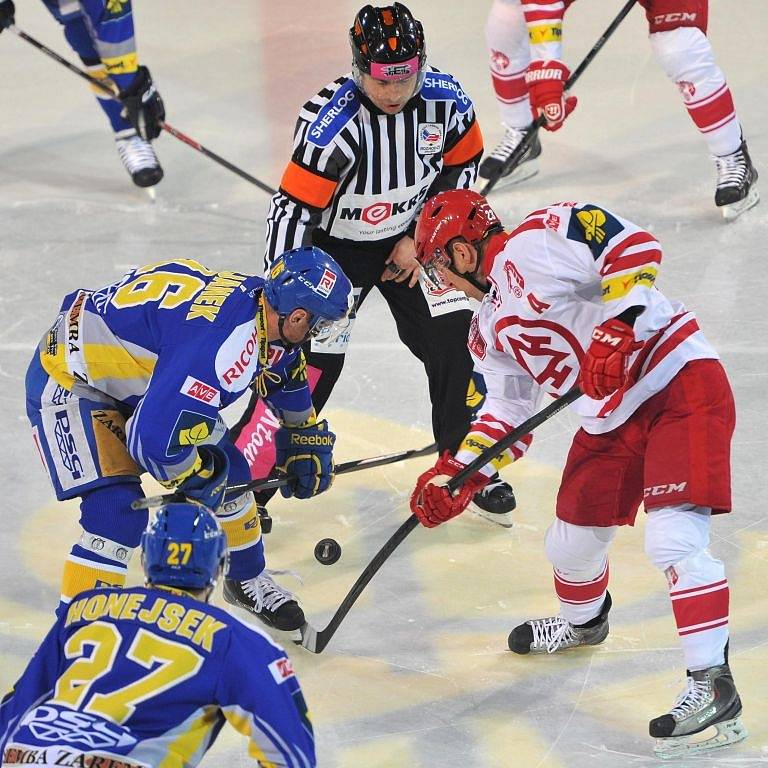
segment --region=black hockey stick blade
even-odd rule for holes
[[[362,592],[376,573],[395,550],[418,525],[418,518],[412,513],[377,553],[355,582],[327,626],[323,629],[318,631],[307,622],[300,629],[301,639],[293,641],[317,655],[323,651]],[[551,418],[580,397],[582,393],[576,386],[532,416],[496,443],[488,448],[447,483],[448,488],[453,492],[470,476],[517,441]]]
[[[422,448],[406,450],[401,452],[355,460],[339,464],[336,468],[335,474],[340,475],[386,465],[431,454],[437,450],[437,443],[432,443]],[[238,496],[249,491],[261,491],[278,489],[289,484],[293,478],[284,475],[268,478],[256,479],[246,483],[228,486],[225,492],[225,498]],[[178,501],[184,501],[186,497],[178,492],[134,500],[130,507],[135,510],[158,506]]]
[[[486,183],[480,190],[480,194],[485,196],[491,191],[501,178],[517,168],[540,129],[546,122],[544,116],[540,115],[526,129],[525,135],[520,143],[498,171]],[[617,15],[593,46],[568,79],[564,87],[565,92],[570,90],[631,10],[637,0],[628,0]]]

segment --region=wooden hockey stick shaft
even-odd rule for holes
[[[300,628],[301,640],[294,641],[313,653],[319,654],[323,651],[364,589],[384,563],[404,540],[418,525],[418,518],[411,514],[381,548],[355,582],[326,627],[318,631],[307,622]],[[468,478],[490,461],[516,442],[561,411],[583,394],[575,387],[528,419],[503,438],[485,450],[446,484],[449,489],[453,492]]]
[[[335,470],[335,475],[340,475],[386,465],[431,454],[437,450],[437,443],[432,443],[422,448],[403,451],[385,455],[355,460],[339,464]],[[246,483],[228,486],[225,492],[225,498],[237,496],[249,491],[259,491],[276,490],[289,484],[293,478],[289,476],[256,479]],[[138,499],[132,503],[131,508],[135,510],[158,506],[176,501],[184,501],[186,497],[179,492]]]
[[[501,178],[516,169],[537,135],[539,129],[545,124],[546,120],[544,116],[540,114],[528,127],[522,140],[496,174],[487,181],[480,191],[481,195],[486,196]],[[564,86],[564,90],[568,91],[573,86],[634,6],[637,0],[628,0],[614,19],[571,75]]]
[[[163,130],[228,170],[236,174],[268,194],[272,195],[276,193],[276,190],[222,157],[164,121],[161,125]],[[10,25],[8,29],[27,42],[94,86],[107,96],[119,102],[119,96],[112,87],[76,66],[42,43],[21,30],[14,25]]]

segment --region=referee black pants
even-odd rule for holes
[[[467,344],[469,325],[472,314],[470,310],[456,310],[433,318],[420,286],[408,287],[407,282],[380,281],[392,245],[388,243],[386,250],[378,253],[323,238],[317,245],[327,251],[339,264],[354,286],[361,291],[357,307],[358,314],[366,297],[376,287],[387,303],[395,321],[399,338],[412,354],[420,360],[426,372],[432,409],[432,430],[440,452],[446,449],[454,452],[470,428],[471,410],[467,404],[467,393],[473,366]],[[308,342],[304,349],[308,364],[320,370],[321,374],[313,392],[313,402],[318,414],[329,398],[343,368],[345,355],[313,352]],[[371,373],[385,382],[389,374],[385,369],[375,367]],[[354,326],[349,343],[354,344]]]

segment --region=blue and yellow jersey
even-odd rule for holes
[[[195,445],[220,442],[227,428],[217,413],[253,385],[282,423],[298,426],[315,418],[306,377],[306,364],[301,350],[268,343],[262,278],[229,271],[212,271],[195,261],[182,259],[136,268],[117,282],[97,290],[77,290],[65,298],[56,322],[44,336],[37,351],[41,367],[56,384],[83,399],[98,400],[105,396],[128,417],[125,430],[127,447],[133,459],[162,483],[186,476],[198,460]]]
[[[305,768],[316,765],[313,733],[302,692],[285,651],[264,633],[220,609],[169,588],[95,589],[81,593],[54,625],[16,685],[0,704],[0,744],[3,765],[25,764],[100,765],[163,768],[184,768],[198,764],[227,721],[249,739],[249,753],[264,768],[283,766]]]

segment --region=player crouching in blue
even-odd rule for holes
[[[215,510],[227,538],[231,558],[224,586],[224,598],[252,612],[269,625],[288,632],[303,626],[304,616],[293,595],[277,585],[266,570],[259,512],[252,492],[224,500],[225,485],[250,481],[248,462],[233,443],[219,411],[253,388],[281,422],[276,435],[277,465],[293,478],[283,494],[307,499],[329,488],[334,477],[333,448],[335,437],[325,421],[315,420],[301,344],[310,337],[326,337],[343,331],[352,301],[352,286],[337,263],[319,248],[305,247],[286,252],[274,264],[267,278],[210,269],[187,258],[137,268],[115,283],[95,291],[78,290],[65,297],[58,318],[42,340],[26,374],[27,411],[35,439],[59,501],[80,497],[82,536],[73,547],[64,567],[59,614],[85,588],[124,585],[129,559],[147,523],[147,512],[131,510],[131,502],[143,496],[139,475],[146,471],[164,485]]]
[[[316,765],[313,733],[302,692],[285,651],[262,632],[207,603],[225,566],[226,538],[216,518],[206,508],[193,502],[163,506],[142,538],[142,562],[146,578],[146,587],[97,589],[81,593],[59,617],[14,688],[0,703],[0,752],[2,765],[77,766],[119,766],[123,768],[190,767],[198,765],[227,720],[249,740],[249,754],[263,765],[303,768]]]

